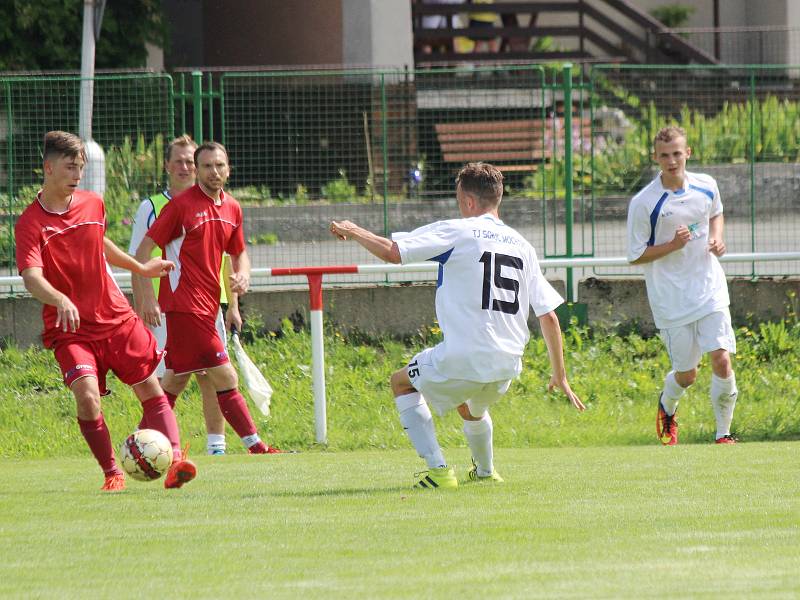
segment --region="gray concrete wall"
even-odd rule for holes
[[[431,284],[326,289],[323,295],[325,320],[345,332],[359,332],[372,335],[386,334],[398,336],[416,335],[421,329],[433,325],[435,320],[434,304],[435,286]],[[589,324],[618,327],[625,331],[634,328],[647,336],[656,331],[648,304],[643,280],[610,280],[588,279],[578,284],[579,301],[588,305]],[[755,281],[734,279],[729,282],[732,303],[731,310],[734,324],[741,325],[758,321],[779,320],[788,314],[790,292],[800,299],[800,279],[761,280]],[[304,291],[268,291],[250,293],[243,298],[244,315],[259,315],[268,329],[277,331],[286,317],[296,324],[308,324],[308,293]],[[32,298],[9,298],[0,300],[0,338],[11,339],[23,347],[39,343],[41,324],[41,304]],[[554,281],[555,288],[564,295],[564,282]],[[533,332],[539,331],[534,317],[529,323]]]

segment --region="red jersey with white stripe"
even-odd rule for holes
[[[163,312],[187,312],[216,318],[220,300],[220,271],[223,251],[235,257],[245,250],[241,207],[233,197],[221,191],[219,204],[204,193],[198,184],[175,196],[166,206],[146,234],[165,251],[166,259],[174,262],[177,267],[161,280],[158,301]]]
[[[30,267],[41,267],[46,280],[75,304],[80,316],[80,323],[77,332],[64,332],[55,326],[57,311],[54,306],[44,305],[42,313],[44,325],[43,344],[50,349],[56,341],[87,341],[107,338],[121,324],[134,316],[133,310],[113,278],[104,254],[105,210],[102,198],[92,192],[76,190],[67,210],[61,214],[45,210],[38,198],[25,209],[15,227],[17,269],[21,273]]]

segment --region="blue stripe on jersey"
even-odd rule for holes
[[[650,215],[651,233],[646,246],[653,246],[655,239],[655,230],[658,218],[661,208],[668,197],[669,193],[665,191],[658,201]]]
[[[711,201],[713,201],[714,197],[714,195],[713,191],[705,189],[695,185],[691,184],[690,183],[689,188],[700,192],[708,196]]]
[[[429,260],[435,262],[440,262],[439,266],[437,280],[437,289],[442,286],[443,280],[443,266],[449,259],[454,249],[455,248],[451,248],[451,249],[435,257],[430,258]]]
[[[154,222],[156,217],[155,210],[152,206],[153,206],[151,201],[151,209],[151,210],[147,218],[147,230],[151,227]]]

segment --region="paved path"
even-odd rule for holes
[[[377,260],[355,243],[332,240],[328,241],[278,243],[270,246],[262,245],[251,247],[250,252],[254,267],[286,267],[363,264],[377,263]],[[800,218],[797,214],[759,219],[755,229],[756,252],[800,251]],[[626,252],[626,224],[624,220],[598,221],[594,228],[595,244],[595,256],[624,256]],[[548,227],[546,231],[541,227],[520,227],[519,231],[532,243],[541,257],[546,244],[547,254],[564,253],[565,231],[563,226]],[[744,253],[753,251],[750,240],[752,235],[750,220],[730,219],[726,223],[726,239],[729,252]],[[434,275],[415,273],[389,276],[375,275],[326,276],[325,283],[431,281]],[[755,264],[755,273],[759,275],[800,275],[800,262],[765,262]],[[608,268],[604,269],[581,269],[574,271],[578,280],[595,276],[638,276],[642,270],[634,268]],[[592,253],[592,228],[588,225],[576,229],[573,249],[575,253]],[[305,277],[262,279],[257,285],[305,287]],[[749,276],[754,273],[752,263],[727,263],[724,268],[729,275]],[[565,279],[564,269],[547,272],[549,277]]]

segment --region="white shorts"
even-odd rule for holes
[[[160,351],[164,349],[166,342],[167,333],[165,316],[162,313],[162,321],[160,326],[147,326],[155,336],[157,343],[157,347]],[[225,347],[227,347],[227,333],[221,307],[218,312],[215,324],[217,332]],[[155,372],[158,378],[162,378],[166,369],[163,356]]]
[[[681,372],[689,371],[697,367],[703,354],[720,349],[724,349],[733,354],[736,352],[736,342],[729,309],[725,309],[711,313],[700,319],[687,325],[660,330],[660,335],[665,344],[674,370]]]
[[[466,402],[469,408],[470,414],[475,417],[481,417],[490,406],[499,400],[509,389],[512,380],[507,380],[485,383],[456,379],[449,379],[439,373],[433,365],[431,359],[432,348],[428,348],[415,355],[407,367],[407,372],[412,386],[419,391],[427,402],[440,416]]]

